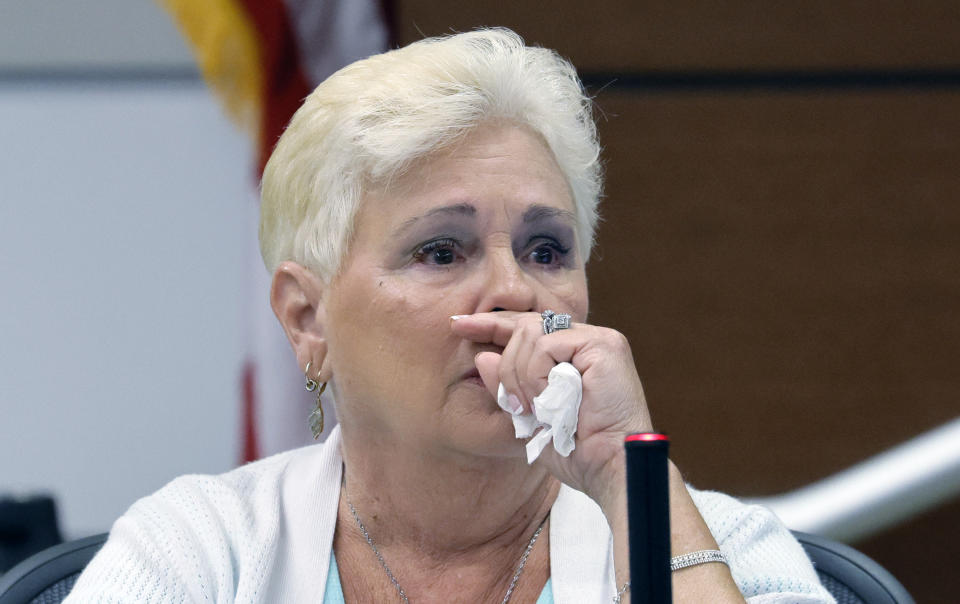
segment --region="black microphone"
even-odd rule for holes
[[[670,561],[671,556],[668,478],[667,466],[668,460],[669,439],[666,435],[657,433],[628,434],[625,438],[629,549],[630,565],[630,600],[632,604],[670,604],[672,600]]]

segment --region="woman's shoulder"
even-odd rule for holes
[[[304,460],[316,457],[322,444],[283,452],[243,465],[221,474],[191,474],[177,477],[154,493],[135,502],[121,520],[136,520],[148,524],[166,525],[168,529],[179,526],[194,531],[221,530],[231,535],[242,535],[250,522],[271,515],[280,499],[285,479],[291,467]]]
[[[281,519],[287,499],[297,499],[289,493],[291,484],[304,484],[304,473],[311,472],[310,481],[319,471],[316,461],[324,456],[328,445],[314,445],[271,456],[218,475],[185,475],[175,479],[154,493],[137,501],[113,525],[107,542],[82,575],[75,588],[77,594],[97,594],[98,599],[106,594],[157,593],[172,594],[171,600],[212,599],[216,601],[233,601],[245,593],[257,593],[268,580],[282,534]]]
[[[188,474],[177,477],[154,493],[136,502],[134,508],[165,500],[183,500],[187,502],[193,497],[199,497],[212,501],[226,500],[235,497],[246,499],[254,494],[275,489],[290,464],[300,458],[314,454],[318,445],[306,447],[282,452],[262,459],[247,463],[220,474]]]
[[[335,483],[332,474],[339,474],[340,459],[338,434],[334,434],[324,442],[278,453],[217,475],[193,474],[180,476],[152,494],[136,502],[124,516],[174,516],[174,521],[198,523],[209,522],[218,516],[217,525],[228,528],[234,520],[245,523],[276,510],[277,505],[283,497],[299,495],[289,487],[307,484],[329,485]]]

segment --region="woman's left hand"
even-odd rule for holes
[[[495,398],[501,382],[506,391],[518,397],[526,412],[530,411],[533,398],[546,388],[549,371],[559,362],[569,362],[582,374],[582,397],[574,451],[564,459],[549,445],[535,463],[541,463],[559,480],[585,493],[603,506],[606,501],[619,496],[623,488],[623,436],[628,433],[653,431],[643,391],[627,338],[615,330],[576,322],[569,328],[544,335],[541,316],[536,313],[516,313],[503,311],[460,316],[451,322],[454,334],[478,343],[491,343],[504,347],[503,353],[484,352],[477,355],[476,364],[484,384]]]

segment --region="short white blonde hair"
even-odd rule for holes
[[[543,138],[568,182],[575,205],[578,247],[585,263],[592,246],[602,182],[598,144],[590,99],[586,96],[573,66],[552,50],[525,46],[523,40],[511,30],[496,28],[427,39],[351,64],[332,75],[312,92],[294,116],[267,163],[262,180],[260,244],[264,261],[271,274],[285,259],[301,263],[327,282],[337,275],[352,234],[353,224],[364,189],[403,173],[411,164],[465,136],[470,130],[490,120],[506,120],[527,127]]]

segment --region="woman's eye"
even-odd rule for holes
[[[457,243],[451,239],[442,239],[427,243],[422,246],[414,253],[415,261],[427,264],[443,265],[447,265],[451,264],[457,260]]]
[[[446,248],[443,248],[432,251],[433,260],[438,264],[448,264],[452,263],[454,259],[454,255],[452,251]]]
[[[570,249],[564,247],[558,242],[552,240],[547,242],[541,242],[534,247],[527,256],[529,260],[536,264],[547,265],[559,265],[563,263]]]
[[[535,249],[531,255],[534,262],[541,264],[552,264],[554,257],[554,250],[546,246],[542,246]]]

